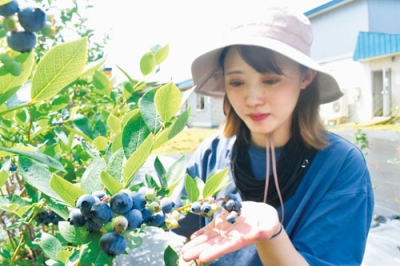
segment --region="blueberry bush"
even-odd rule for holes
[[[90,46],[91,30],[79,23],[80,37],[70,41],[63,41],[62,29],[80,12],[77,8],[61,12],[60,22],[46,14],[46,7],[32,7],[20,8],[17,1],[0,0],[0,108],[0,265],[112,265],[115,258],[140,245],[140,236],[148,225],[171,231],[179,226],[179,218],[190,212],[209,217],[218,210],[230,212],[229,222],[235,222],[235,217],[240,214],[240,203],[233,195],[218,199],[213,197],[228,184],[227,169],[211,174],[205,183],[197,178],[186,175],[186,163],[184,155],[166,168],[157,156],[153,162],[155,174],[147,173],[143,175],[137,174],[154,150],[173,138],[185,127],[190,114],[190,108],[181,109],[185,98],[174,83],[160,84],[156,81],[145,81],[145,77],[159,70],[159,66],[168,56],[169,46],[153,46],[138,62],[143,76],[138,79],[133,77],[123,69],[119,68],[127,80],[115,85],[103,71],[106,60],[103,56],[102,44]],[[178,254],[169,246],[164,253],[165,265],[177,265]],[[178,207],[171,195],[180,188],[180,184],[187,190]]]

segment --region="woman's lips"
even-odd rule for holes
[[[256,121],[261,121],[268,117],[270,115],[268,114],[250,114],[249,116],[251,120]]]

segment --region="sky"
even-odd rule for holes
[[[169,45],[170,51],[168,58],[161,65],[157,75],[146,78],[161,82],[173,81],[177,83],[191,78],[190,71],[190,65],[197,51],[212,43],[212,39],[218,39],[217,30],[225,25],[224,14],[216,10],[227,9],[244,0],[204,0],[200,1],[188,0],[140,0],[136,1],[122,0],[93,0],[94,8],[88,12],[89,22],[89,27],[93,27],[98,33],[110,31],[112,39],[107,48],[107,67],[112,67],[114,76],[120,81],[125,78],[116,66],[120,67],[126,71],[133,77],[138,79],[142,78],[139,68],[139,62],[142,55],[149,51],[151,47],[157,44],[162,46]],[[330,0],[279,0],[303,12],[307,11],[329,1]],[[263,2],[270,0],[246,0],[246,3]]]

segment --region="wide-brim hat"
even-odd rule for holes
[[[324,67],[313,60],[310,56],[310,50],[313,39],[313,34],[311,25],[309,19],[301,13],[284,6],[272,6],[264,5],[264,7],[253,7],[250,16],[237,16],[238,22],[234,24],[221,40],[216,43],[213,49],[207,51],[194,59],[191,67],[193,82],[195,86],[195,92],[205,95],[215,97],[223,97],[225,93],[223,72],[220,66],[219,60],[222,50],[226,47],[234,45],[249,45],[263,47],[269,49],[285,56],[300,64],[318,72],[313,82],[319,90],[320,104],[334,101],[338,99],[343,95],[336,80]],[[247,11],[243,10],[243,14]]]

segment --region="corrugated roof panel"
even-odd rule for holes
[[[400,53],[400,34],[377,33],[375,32],[359,32],[356,46],[353,58],[354,61],[368,59],[376,57]]]

